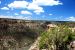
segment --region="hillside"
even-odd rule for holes
[[[0,50],[6,50],[11,49],[12,50],[17,49],[15,50],[19,50],[23,49],[21,50],[25,49],[29,50],[28,49],[30,46],[35,40],[39,35],[40,32],[44,30],[41,29],[43,29],[42,24],[38,22],[28,21],[16,19],[7,19],[1,18],[0,21]]]
[[[65,21],[67,22],[63,21],[50,21],[36,20],[26,20],[16,19],[12,19],[0,18],[0,50],[26,50],[24,49],[28,50],[35,41],[36,44],[36,40],[38,36],[40,36],[41,33],[46,31],[48,28],[49,27],[54,27],[56,24],[58,26],[62,25],[66,25],[71,27],[75,27],[75,23],[73,22],[69,22]],[[54,26],[52,26],[53,24]]]

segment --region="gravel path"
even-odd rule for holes
[[[39,46],[38,48],[40,38],[39,36],[29,49],[30,50],[39,50]]]

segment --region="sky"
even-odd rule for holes
[[[0,0],[0,18],[8,18],[17,19],[32,20],[43,20],[58,21],[75,21],[75,0]]]

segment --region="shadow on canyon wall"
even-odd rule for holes
[[[22,50],[27,49],[28,50],[28,49],[30,46],[40,34],[43,30],[44,32],[45,25],[39,22],[26,21],[22,20],[10,19],[0,19],[0,50],[10,50],[8,49],[15,50]]]

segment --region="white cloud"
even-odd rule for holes
[[[32,15],[32,13],[28,11],[21,11],[21,14],[27,14]]]
[[[71,21],[75,21],[75,17],[73,16],[70,17],[65,20]]]
[[[51,6],[58,5],[62,5],[62,3],[58,0],[39,0],[41,1],[37,0],[33,0],[33,3],[41,6]]]
[[[8,3],[8,7],[12,9],[13,11],[13,8],[25,8],[29,10],[32,10],[36,12],[39,11],[38,13],[42,13],[40,12],[44,11],[43,8],[38,5],[33,3],[34,2],[30,3],[26,1],[15,1],[13,2],[9,4]]]
[[[27,9],[35,11],[34,12],[34,13],[39,14],[42,12],[44,12],[43,8],[33,3],[30,3],[27,8]]]
[[[0,3],[1,5],[1,0]]]
[[[39,14],[43,12],[44,12],[44,10],[42,6],[51,6],[58,5],[62,5],[62,3],[58,0],[39,0],[41,1],[37,0],[33,0],[31,3],[26,1],[15,1],[9,4],[8,5],[9,8],[12,8],[13,11],[13,8],[25,8],[29,10],[33,10],[34,13]]]
[[[39,0],[41,1],[37,0],[33,0],[33,2],[29,4],[27,8],[31,10],[35,10],[34,13],[39,14],[42,12],[44,12],[43,7],[40,6],[52,6],[57,5],[61,5],[63,4],[59,1],[51,0]]]
[[[8,16],[0,15],[0,18],[11,18],[15,19],[15,17],[13,16]]]
[[[29,20],[32,18],[29,16],[26,17],[22,16],[16,16],[12,18],[16,19],[20,19]]]
[[[9,17],[10,16],[6,16],[0,15],[0,18],[11,18],[11,16]]]
[[[17,13],[13,14],[16,15],[20,15]]]
[[[44,10],[42,9],[37,9],[39,10],[35,10],[34,13],[39,14],[44,12]]]
[[[40,8],[40,6],[51,6],[58,5],[62,5],[62,3],[58,0],[39,0],[41,1],[37,0],[33,0],[32,3],[30,3],[26,1],[15,1],[9,4],[8,3],[8,7],[13,8],[28,8],[26,7],[34,9]]]
[[[54,14],[49,14],[50,16]]]
[[[28,4],[28,2],[24,1],[15,1],[13,2],[9,4],[8,3],[8,7],[13,8],[26,8]]]
[[[31,3],[30,3],[27,8],[28,9],[32,10],[36,10],[43,9],[43,8],[35,4]]]
[[[0,15],[0,18],[8,18],[15,19],[19,19],[30,20],[31,18],[31,16],[23,17],[25,16],[8,16]]]
[[[9,8],[7,7],[3,7],[0,9],[5,10],[9,10]]]
[[[28,17],[24,17],[24,19],[29,20],[31,20],[31,16],[26,16]]]

